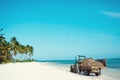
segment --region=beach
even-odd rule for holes
[[[79,74],[72,73],[66,70],[62,69],[59,68],[51,65],[49,65],[43,62],[24,62],[22,63],[15,63],[1,64],[0,67],[0,79],[3,80],[119,80],[119,79],[105,75],[106,74],[102,74],[101,76],[87,76]]]

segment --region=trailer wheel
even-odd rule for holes
[[[83,72],[81,71],[83,70],[79,69],[79,73]]]
[[[79,66],[79,73],[83,72],[82,71],[81,66]]]
[[[99,73],[95,73],[96,76],[99,76]]]
[[[90,71],[88,70],[86,70],[86,75],[89,76],[90,75]]]
[[[100,73],[95,73],[96,76],[100,76],[102,74]]]
[[[100,69],[99,73],[95,73],[96,76],[100,76],[101,75],[101,71]]]

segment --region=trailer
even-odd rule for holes
[[[93,73],[97,76],[101,75],[101,69],[106,67],[106,59],[103,59],[95,60],[91,58],[87,58],[84,56],[78,55],[78,57],[79,58],[75,59],[75,61],[74,65],[71,65],[70,67],[70,71],[76,73],[82,73],[88,76],[91,74],[89,73]]]

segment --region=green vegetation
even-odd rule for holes
[[[25,46],[21,44],[17,41],[16,37],[12,37],[10,41],[9,42],[7,41],[6,40],[3,34],[0,34],[0,63],[16,62],[26,62],[35,61],[32,59],[33,53],[33,47],[29,45],[27,45]],[[2,30],[4,29],[0,29],[0,33]]]

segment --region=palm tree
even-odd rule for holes
[[[6,41],[4,36],[1,35],[0,38],[0,56],[5,59],[4,60],[4,61],[9,60],[10,61],[11,60],[10,47],[9,42]],[[3,56],[4,57],[2,57],[2,56]]]
[[[25,55],[24,58],[24,60],[27,60],[28,49],[27,46],[21,45],[19,45],[18,53],[19,52],[21,56],[21,60],[23,56],[24,55]]]
[[[3,35],[5,34],[0,34],[0,63],[4,62],[5,61],[11,61],[9,60],[14,59],[14,56],[15,58],[18,53],[22,56],[19,57],[22,59],[24,53],[25,54],[25,58],[27,61],[27,57],[29,53],[29,55],[31,60],[31,56],[33,56],[33,47],[29,45],[25,46],[20,44],[17,40],[16,37],[12,37],[10,42],[7,42],[4,36]],[[2,30],[4,29],[0,29],[0,33]]]
[[[0,63],[4,62],[4,61],[6,58],[5,54],[4,51],[5,53],[4,47],[5,43],[4,45],[5,41],[5,37],[2,35],[4,34],[0,34]],[[2,30],[4,29],[0,29],[0,33]]]
[[[27,46],[23,46],[23,48],[25,56],[25,60],[27,60],[28,49]]]
[[[33,57],[33,47],[31,45],[29,50],[30,52],[30,54],[29,55],[31,60],[32,60],[31,57],[32,55]]]
[[[13,55],[16,56],[18,52],[19,48],[19,44],[20,45],[16,38],[17,37],[12,37],[10,43],[12,53],[13,51],[12,55],[13,57]]]
[[[0,63],[4,61],[5,57],[4,51],[5,53],[4,47],[5,43],[4,45],[5,41],[5,39],[1,34],[0,37]]]
[[[20,56],[21,61],[24,54],[25,54],[24,47],[23,45],[19,45],[18,51],[20,55]]]
[[[33,57],[33,47],[29,45],[25,46],[27,47],[30,58],[30,60],[32,55]]]

